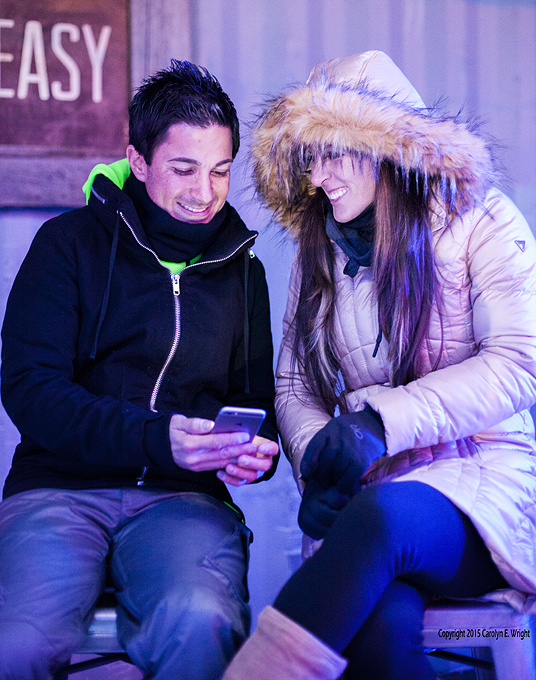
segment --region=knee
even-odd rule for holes
[[[385,644],[398,645],[414,650],[420,650],[422,646],[422,635],[424,608],[417,592],[410,598],[394,598],[381,606],[379,612],[373,612],[370,618],[371,635],[375,635],[377,639]]]
[[[156,669],[174,664],[186,669],[194,660],[199,675],[199,666],[206,669],[206,677],[220,677],[225,667],[249,633],[249,606],[206,586],[190,586],[186,589],[178,586],[170,590],[153,605],[141,613],[139,625],[133,625],[129,616],[118,620],[120,640],[132,659],[140,668],[154,673]]]
[[[351,667],[358,668],[362,678],[390,677],[403,679],[424,678],[433,678],[434,674],[422,647],[422,631],[424,611],[429,597],[426,593],[418,590],[403,582],[393,581],[386,590],[370,615],[345,651]]]
[[[159,611],[166,613],[166,617],[174,618],[177,626],[186,627],[194,633],[194,631],[202,635],[206,635],[214,631],[234,631],[246,638],[249,631],[249,607],[243,602],[237,598],[232,596],[224,589],[210,587],[206,585],[189,586],[186,592],[181,588],[176,588],[166,594],[158,606]]]
[[[221,639],[230,638],[235,639],[240,643],[249,634],[250,618],[250,608],[240,599],[230,595],[226,589],[205,584],[186,584],[182,583],[168,589],[151,603],[145,603],[144,609],[135,616],[141,624],[133,626],[132,620],[123,609],[119,614],[119,630],[124,631],[127,637],[136,636],[160,641],[157,646],[167,640]]]
[[[362,626],[357,636],[365,647],[375,649],[392,650],[395,657],[403,650],[408,654],[420,653],[422,649],[422,635],[424,612],[430,598],[430,594],[402,581],[395,580],[391,582]]]
[[[325,546],[334,545],[351,559],[355,551],[358,557],[368,550],[380,551],[384,554],[389,554],[394,540],[399,534],[398,528],[399,518],[390,501],[391,488],[395,484],[387,484],[366,488],[357,493],[340,513],[324,541]]]
[[[345,543],[354,543],[357,536],[366,545],[381,545],[388,551],[397,548],[401,543],[418,534],[424,524],[422,516],[414,510],[421,503],[430,501],[430,495],[442,496],[436,490],[419,482],[395,482],[368,487],[355,494],[344,510],[340,514],[339,518],[333,527],[338,535],[337,538]],[[425,507],[434,507],[432,504]],[[330,537],[330,532],[326,538]]]

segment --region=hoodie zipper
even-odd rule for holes
[[[155,406],[158,395],[163,379],[168,368],[175,355],[179,342],[181,333],[180,314],[181,310],[180,305],[180,278],[183,272],[201,265],[221,263],[231,258],[250,241],[254,241],[255,236],[247,239],[242,243],[231,253],[225,257],[213,260],[196,263],[187,266],[180,273],[174,274],[170,272],[171,281],[174,298],[174,304],[175,324],[173,342],[167,357],[158,376],[152,391],[150,399],[149,407],[152,412],[157,412]],[[151,253],[162,267],[166,269],[165,265],[162,265],[155,252],[146,246],[140,241],[131,225],[123,213],[119,211],[120,216],[132,234],[137,243],[147,251]],[[140,475],[137,479],[137,485],[140,486],[144,485],[144,479],[148,469],[147,467],[143,467]]]
[[[181,331],[180,320],[180,278],[185,271],[203,265],[220,263],[232,258],[246,243],[253,239],[248,239],[238,246],[234,251],[224,258],[196,263],[184,267],[180,273],[174,274],[170,272],[175,306],[175,333],[171,349],[158,377],[152,392],[150,403],[150,407],[151,411],[156,412],[155,405],[159,390],[167,369],[175,354],[180,338]]]
[[[149,407],[152,412],[157,412],[155,406],[158,393],[166,371],[174,356],[179,342],[181,333],[180,320],[180,274],[175,274],[171,273],[171,279],[174,298],[174,310],[175,316],[174,335],[172,345],[165,362],[158,376],[151,395]]]
[[[156,412],[155,405],[157,394],[165,372],[174,355],[180,336],[180,308],[178,295],[180,291],[178,287],[178,280],[176,287],[172,276],[174,298],[175,322],[174,333],[174,337],[171,350],[158,377],[152,392],[149,404],[149,408],[152,412]],[[136,235],[135,231],[123,213],[119,211],[120,216],[130,231],[137,243],[144,249],[152,254],[160,265],[164,267],[160,262],[155,252],[143,244]],[[149,468],[145,465],[141,470],[140,474],[136,479],[137,486],[143,486],[145,483],[145,478]]]

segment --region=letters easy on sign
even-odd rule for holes
[[[126,143],[126,126],[129,89],[128,75],[127,0],[52,0],[36,3],[32,0],[3,0],[0,12],[0,113],[2,120],[0,131],[0,146],[30,146],[49,149],[52,154],[123,153]]]

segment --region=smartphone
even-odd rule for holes
[[[214,426],[211,433],[247,432],[249,435],[249,442],[253,439],[257,433],[266,415],[266,411],[262,409],[239,407],[222,407],[217,415]]]

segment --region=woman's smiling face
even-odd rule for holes
[[[376,181],[374,169],[370,159],[358,159],[346,153],[336,157],[327,156],[315,159],[311,167],[311,182],[324,190],[333,208],[333,214],[336,221],[343,223],[349,222],[360,214],[370,205],[374,202],[376,190]]]

